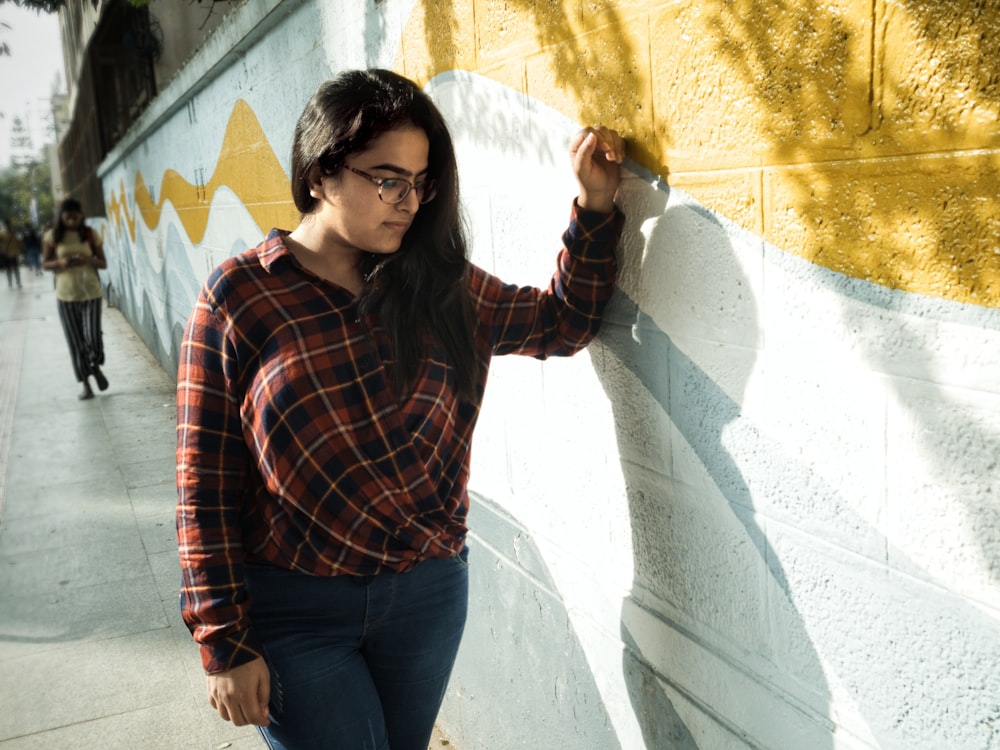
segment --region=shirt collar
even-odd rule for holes
[[[294,261],[294,256],[284,243],[284,239],[290,232],[287,230],[272,228],[266,238],[257,248],[257,252],[258,260],[263,268],[270,273],[272,266],[281,259],[286,257]]]

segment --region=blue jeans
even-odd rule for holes
[[[262,565],[246,566],[247,585],[252,601],[252,626],[262,644],[271,675],[271,725],[259,731],[272,750],[426,750],[454,663],[464,627],[468,602],[467,550],[459,557],[426,560],[405,573],[384,573],[373,576],[314,577]]]

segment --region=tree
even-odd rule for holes
[[[0,0],[0,5],[7,3],[12,3],[18,6],[45,12],[50,13],[56,13],[67,4],[67,0]],[[90,0],[95,10],[99,5],[102,0]],[[148,4],[149,0],[138,0],[136,4],[143,5]]]
[[[49,13],[55,13],[66,6],[68,0],[0,0],[0,5],[7,3],[12,3],[19,6]],[[151,0],[127,0],[130,4],[136,7],[143,7],[149,4]],[[101,0],[89,0],[95,9],[99,7]],[[206,0],[209,2],[229,2],[232,0]],[[199,4],[204,0],[196,0]]]
[[[35,158],[31,136],[26,126],[20,117],[15,117],[12,122],[11,131],[10,145],[12,157],[12,163],[16,166],[29,163]]]
[[[49,167],[44,159],[37,155],[0,173],[0,219],[11,219],[18,228],[22,227],[37,218],[40,224],[44,225],[52,217],[54,210],[54,198],[52,194]],[[35,211],[31,210],[34,202]]]

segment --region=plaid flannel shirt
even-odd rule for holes
[[[424,559],[457,555],[464,548],[471,439],[492,355],[512,353],[539,357],[574,354],[592,341],[613,288],[622,215],[583,211],[575,204],[552,281],[546,290],[509,285],[470,263],[468,278],[474,307],[479,376],[475,401],[457,399],[452,371],[439,348],[431,344],[410,394],[401,405],[393,397],[387,337],[374,320],[360,321],[352,294],[305,271],[283,244],[284,232],[273,229],[262,244],[222,263],[209,277],[185,329],[178,372],[177,525],[182,572],[181,613],[201,648],[204,670],[213,674],[245,663],[262,654],[253,634],[251,607],[244,586],[243,563],[266,563],[312,575],[373,575],[385,570],[405,571]]]

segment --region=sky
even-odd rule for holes
[[[0,168],[9,166],[11,157],[11,125],[15,117],[19,117],[29,126],[35,151],[40,152],[45,143],[51,142],[51,113],[48,101],[57,81],[59,93],[65,93],[66,89],[58,16],[19,7],[8,1],[0,4],[0,49],[6,47],[10,53],[0,55]]]

